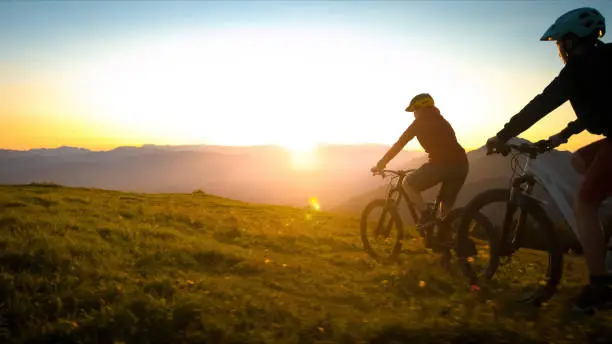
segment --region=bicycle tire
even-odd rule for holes
[[[441,222],[439,230],[450,231],[450,240],[454,241],[452,248],[456,253],[458,252],[456,236],[458,232],[458,228],[464,215],[465,207],[454,208]],[[485,232],[493,232],[494,229],[493,225],[486,216],[479,212],[473,215],[472,218],[478,225],[482,227]],[[452,257],[451,249],[450,247],[443,252],[443,262],[449,266],[450,266],[450,261]],[[445,241],[444,236],[449,235],[445,233],[441,239]]]
[[[527,198],[525,203],[520,205],[520,209],[528,214],[538,225],[542,236],[548,243],[546,250],[548,254],[548,263],[545,284],[539,288],[525,300],[537,306],[551,298],[555,293],[562,276],[563,262],[563,253],[554,231],[554,224],[540,205],[534,200]],[[507,203],[510,198],[510,189],[490,189],[479,194],[465,206],[462,219],[456,236],[458,252],[457,257],[464,275],[472,285],[478,285],[479,276],[476,276],[466,255],[468,240],[470,220],[484,207],[492,203]],[[497,271],[500,260],[500,233],[493,232],[486,233],[491,249],[490,259],[484,275],[485,279],[492,279]]]
[[[395,262],[398,258],[401,251],[403,236],[403,224],[401,218],[395,205],[391,205],[384,199],[377,199],[368,203],[362,212],[361,219],[360,230],[361,238],[364,249],[368,255],[380,263],[387,264]],[[391,215],[391,219],[395,224],[398,232],[392,252],[388,257],[382,257],[373,250],[368,239],[367,232],[368,218],[371,212],[379,207],[383,207],[383,211],[387,211]]]

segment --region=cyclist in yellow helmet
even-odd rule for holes
[[[466,180],[469,168],[468,160],[465,150],[457,141],[454,130],[447,120],[442,116],[431,95],[423,93],[415,96],[404,111],[414,113],[414,120],[395,143],[375,166],[372,171],[382,170],[403,148],[407,143],[415,137],[429,156],[429,161],[406,178],[404,186],[410,198],[418,209],[423,215],[419,224],[420,228],[430,225],[436,215],[429,213],[420,193],[442,182],[439,194],[441,205],[441,215],[446,216],[452,209],[458,194]],[[427,248],[433,248],[434,242],[426,242]]]

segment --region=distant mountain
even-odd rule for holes
[[[291,154],[281,147],[273,146],[234,147],[201,145],[169,146],[145,145],[140,147],[125,146],[106,151],[94,151],[72,147],[62,147],[54,149],[36,149],[25,151],[0,150],[0,184],[23,184],[35,181],[46,181],[68,186],[77,186],[139,192],[190,192],[199,189],[212,194],[250,202],[305,206],[313,195],[318,198],[323,209],[337,205],[349,195],[362,193],[382,184],[379,179],[371,177],[368,171],[390,147],[383,145],[321,145],[317,151],[317,165],[311,170],[294,169],[291,164]],[[421,152],[402,151],[395,160],[406,164],[411,158],[425,154]]]

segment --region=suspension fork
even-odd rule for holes
[[[506,206],[506,211],[503,222],[502,233],[500,240],[500,256],[510,256],[519,248],[521,237],[527,221],[527,212],[524,210],[526,205],[524,201],[525,196],[531,196],[535,184],[535,180],[530,174],[526,174],[513,181],[509,199]],[[516,222],[513,221],[514,215],[518,210],[518,218]],[[523,185],[527,186],[523,190]]]
[[[389,190],[386,198],[386,202],[385,206],[392,207],[398,207],[402,197],[402,193],[401,192],[397,187],[394,187]],[[397,195],[397,197],[394,196]]]
[[[402,196],[400,190],[394,187],[389,190],[386,200],[386,203],[382,213],[377,224],[376,231],[376,235],[383,234],[384,237],[387,237],[391,231],[393,223],[393,220],[387,209],[391,207],[394,207],[398,208]],[[397,194],[397,198],[393,198],[395,194]],[[388,222],[384,223],[387,219],[388,218]]]
[[[524,204],[524,196],[530,196],[532,195],[535,182],[529,177],[525,191],[519,195],[521,196],[519,208],[519,215],[516,227],[515,228],[515,237],[512,243],[512,250],[513,252],[519,249],[521,242],[522,236],[525,230],[527,222],[527,217],[526,204]]]

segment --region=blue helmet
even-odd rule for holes
[[[562,39],[568,34],[573,34],[580,38],[584,38],[591,37],[600,38],[605,35],[605,19],[598,10],[588,7],[582,7],[567,12],[557,19],[540,38],[541,41],[557,41]]]

